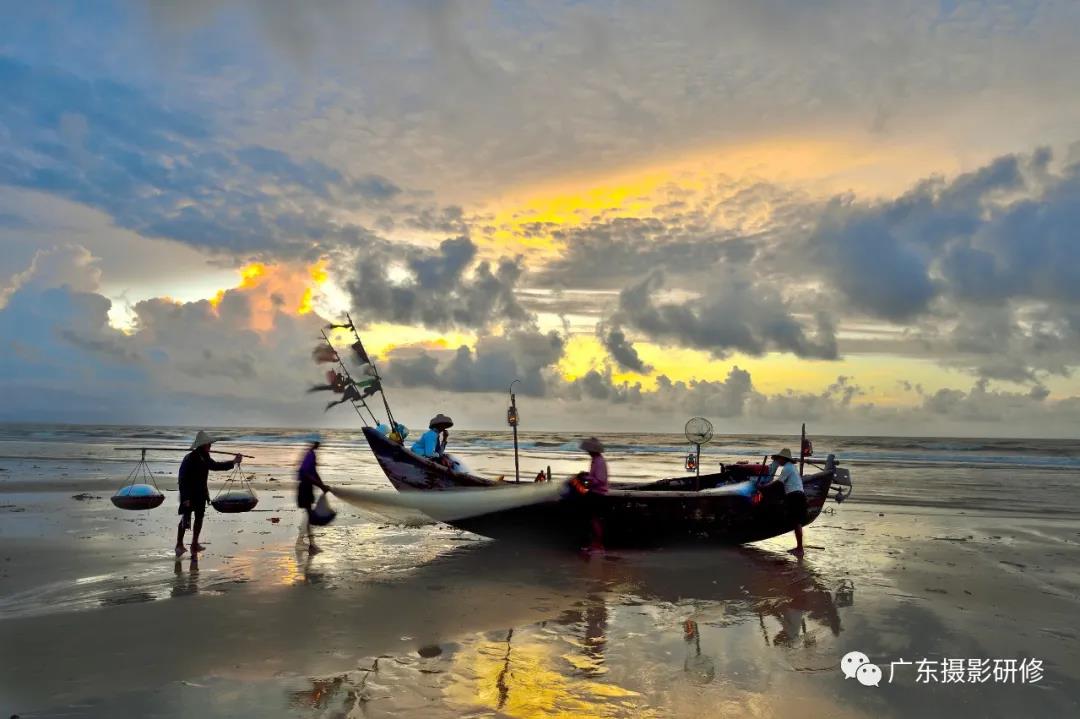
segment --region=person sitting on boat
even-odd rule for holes
[[[784,448],[778,453],[771,456],[772,460],[765,475],[758,483],[762,487],[779,483],[783,485],[785,496],[785,507],[786,519],[792,523],[797,545],[791,552],[799,555],[803,554],[803,525],[808,522],[807,503],[801,476],[795,465],[790,449]],[[780,471],[774,478],[778,467]]]
[[[211,501],[207,484],[209,471],[228,471],[241,462],[242,458],[239,453],[231,461],[217,462],[210,457],[210,448],[214,439],[204,431],[199,430],[192,444],[190,453],[184,457],[179,469],[179,493],[180,505],[177,513],[181,516],[179,521],[175,551],[177,558],[187,551],[183,543],[184,535],[187,528],[191,526],[191,518],[194,513],[194,523],[191,548],[193,553],[204,550],[199,541],[206,505]]]
[[[410,448],[412,452],[426,458],[436,461],[443,461],[448,438],[448,429],[454,425],[452,419],[440,413],[431,419],[429,423],[429,428]]]
[[[580,473],[576,479],[585,488],[587,505],[589,509],[590,551],[600,551],[604,550],[603,539],[603,523],[595,499],[595,495],[606,495],[609,489],[607,464],[603,455],[604,449],[603,445],[595,436],[581,441],[580,448],[590,455],[590,466],[588,471]]]

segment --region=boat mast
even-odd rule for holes
[[[337,362],[342,371],[347,379],[351,380],[351,376],[340,355],[334,347],[330,339],[324,329],[321,333],[324,340],[338,358]],[[372,410],[371,410],[362,397],[358,401],[368,412],[371,416],[373,423],[377,425],[378,421]],[[352,400],[351,404],[365,426],[368,425],[367,420],[361,412],[357,404],[357,400]]]
[[[383,382],[374,361],[369,354],[367,356],[368,364],[370,364],[379,383],[379,390],[387,415],[390,431],[395,431],[397,424],[392,414],[385,391]],[[349,327],[352,331],[357,342],[362,346],[362,342],[349,313],[345,312]],[[365,349],[365,355],[367,354]]]

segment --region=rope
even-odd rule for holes
[[[142,449],[141,458],[129,474],[126,481],[126,486],[130,487],[137,483],[146,484],[152,484],[156,490],[160,493],[160,489],[156,484],[153,474],[146,461],[146,449]],[[142,481],[144,477],[147,481]]]
[[[229,482],[239,482],[241,490],[245,491],[254,498],[254,493],[251,487],[251,483],[245,476],[239,463],[236,464],[212,501],[216,501],[229,486]]]

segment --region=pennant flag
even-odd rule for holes
[[[346,377],[334,370],[328,370],[326,374],[326,384],[315,385],[309,388],[308,392],[325,391],[333,391],[337,393],[341,393],[345,391],[347,386],[352,383],[351,379]]]
[[[376,380],[368,384],[364,387],[362,393],[362,398],[366,398],[372,395],[376,392],[381,390],[381,384]]]
[[[339,357],[333,348],[326,344],[320,344],[313,349],[312,354],[313,359],[316,363],[339,362]]]
[[[365,376],[370,377],[377,378],[378,375],[374,367],[370,364],[364,364],[359,368],[359,373]]]
[[[370,364],[370,359],[363,346],[359,338],[355,343],[351,345],[352,349],[356,353],[357,359],[360,364]]]
[[[341,399],[328,403],[324,411],[326,411],[335,406],[348,401],[359,401],[363,398],[359,390],[354,385],[350,385],[345,388]]]

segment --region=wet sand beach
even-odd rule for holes
[[[258,510],[241,516],[208,512],[203,554],[173,558],[175,465],[156,465],[168,501],[151,512],[121,512],[107,501],[125,467],[79,460],[87,446],[8,438],[0,484],[0,711],[21,716],[692,717],[741,716],[1059,716],[1076,714],[1080,700],[1080,655],[1075,619],[1080,615],[1080,514],[1067,489],[1078,477],[1069,467],[1027,468],[1022,488],[1008,488],[1002,468],[984,467],[975,475],[956,474],[951,488],[916,493],[913,486],[939,470],[893,462],[852,462],[857,494],[808,528],[806,559],[789,556],[790,535],[746,547],[617,551],[586,557],[504,545],[438,525],[395,527],[338,503],[339,520],[319,533],[324,552],[313,557],[295,546],[297,524],[289,468],[296,445],[255,448]],[[919,682],[916,666],[890,662],[1039,658],[1042,674],[1034,681]],[[380,487],[373,461],[354,440],[342,440],[325,450],[325,478],[329,482]],[[624,475],[679,470],[669,454],[628,450],[611,454]],[[844,677],[839,661],[849,651],[862,651],[885,672],[877,688]],[[462,440],[468,461],[479,471],[497,474],[507,463],[506,449]],[[966,482],[997,483],[1020,495],[1015,503],[958,501]],[[574,466],[574,454],[542,445],[529,448],[529,462]]]

